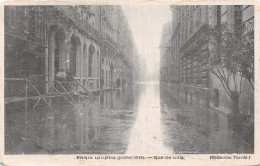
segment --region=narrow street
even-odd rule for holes
[[[5,6],[4,41],[4,146],[6,155],[21,154],[125,154],[146,156],[176,154],[253,154],[255,150],[255,137],[254,44],[254,5],[168,5],[69,5]]]
[[[195,106],[193,110],[191,105],[180,107],[174,104],[172,97],[172,93],[164,87],[160,88],[158,83],[142,83],[123,89],[105,92],[99,96],[99,100],[89,102],[80,104],[73,108],[67,105],[59,106],[57,113],[47,110],[40,109],[30,115],[28,126],[28,139],[19,138],[19,134],[13,135],[10,128],[6,138],[7,142],[11,142],[7,149],[7,153],[23,153],[27,154],[38,153],[64,153],[68,154],[77,153],[106,154],[145,154],[149,155],[158,154],[187,153],[238,153],[242,152],[249,153],[253,153],[253,147],[243,142],[242,136],[230,130],[227,124],[227,117],[220,113],[204,108],[200,108]]]

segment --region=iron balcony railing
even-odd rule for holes
[[[105,41],[106,41],[114,48],[118,51],[118,43],[111,38],[106,32],[105,34]]]
[[[102,38],[101,33],[97,30],[90,24],[89,24],[87,19],[80,15],[74,8],[75,7],[67,6],[54,6],[54,8],[58,10],[58,11],[62,13],[68,18],[72,21],[74,21],[76,24],[78,26],[83,30],[89,34],[92,37],[98,40],[101,40]]]

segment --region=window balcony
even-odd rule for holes
[[[77,12],[75,7],[59,6],[54,6],[54,8],[68,18],[75,23],[78,27],[84,31],[92,37],[97,40],[101,40],[102,38],[101,33],[97,30],[90,24],[88,22],[87,18],[83,18],[83,15],[81,15]]]
[[[106,42],[112,47],[116,50],[118,51],[118,46],[117,42],[115,42],[106,32],[105,35],[104,41]]]

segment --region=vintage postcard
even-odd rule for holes
[[[0,13],[2,22],[1,26],[0,95],[1,100],[0,109],[0,166],[39,165],[210,165],[260,165],[259,132],[259,34],[259,1],[180,1],[176,0],[168,1],[120,1],[116,0],[106,1],[25,1],[2,1]]]

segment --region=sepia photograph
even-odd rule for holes
[[[143,155],[202,154],[255,154],[255,110],[254,106],[255,66],[255,27],[254,23],[255,5],[237,5],[4,5],[4,116],[4,155],[88,154],[110,154]]]

